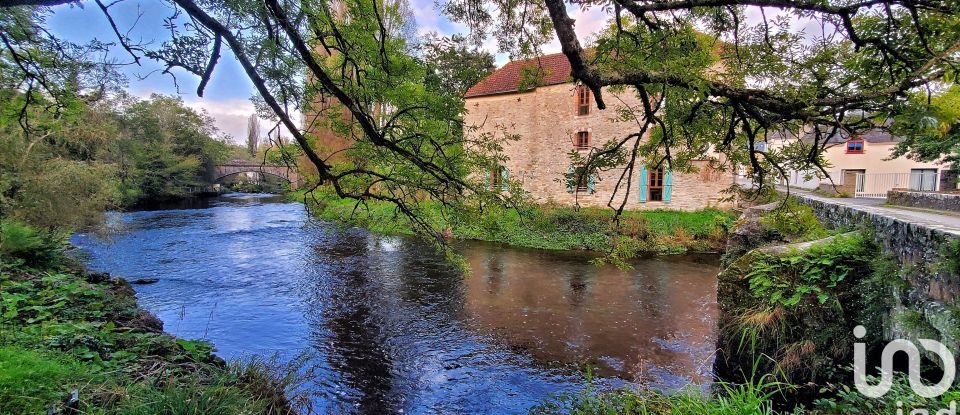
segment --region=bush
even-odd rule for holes
[[[790,197],[775,209],[761,216],[760,223],[766,228],[775,230],[785,240],[796,242],[818,239],[828,236],[829,232],[819,221],[810,207],[799,203]]]
[[[0,223],[0,259],[15,260],[19,259],[31,265],[36,265],[49,263],[59,256],[63,245],[63,237],[47,232],[41,232],[26,224],[12,219],[2,219]]]

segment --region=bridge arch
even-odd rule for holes
[[[250,172],[266,174],[284,179],[290,183],[292,189],[298,188],[300,184],[300,178],[295,168],[284,165],[277,165],[263,164],[239,160],[234,160],[221,164],[215,165],[211,181],[216,182],[228,176],[236,174]]]

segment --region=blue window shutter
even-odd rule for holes
[[[509,173],[507,168],[506,167],[502,167],[500,168],[501,178],[501,190],[505,191],[508,189],[508,185]]]
[[[587,179],[587,189],[589,194],[593,194],[597,190],[595,190],[597,175],[595,174],[590,174]]]
[[[648,181],[649,181],[647,169],[645,165],[640,165],[639,182],[639,201],[644,204],[647,200],[648,192]]]
[[[491,181],[490,173],[490,169],[488,168],[484,170],[484,187],[488,189],[489,189]]]
[[[574,185],[575,177],[573,177],[575,173],[575,169],[573,166],[569,166],[567,173],[566,184],[566,189],[568,193],[574,193],[574,189],[575,189]]]
[[[668,204],[671,200],[672,190],[672,172],[670,169],[666,169],[664,175],[664,188],[663,201]]]

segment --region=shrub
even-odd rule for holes
[[[721,331],[718,356],[719,372],[728,380],[743,381],[738,368],[749,367],[759,360],[758,373],[778,373],[787,381],[804,385],[840,379],[843,375],[838,368],[852,361],[853,338],[850,334],[857,324],[869,324],[876,319],[875,310],[861,300],[871,291],[884,289],[874,285],[873,266],[879,250],[871,237],[857,234],[840,236],[804,248],[787,251],[754,251],[735,261],[720,277]],[[814,395],[816,391],[799,392],[797,397]]]
[[[0,258],[15,259],[20,259],[32,265],[47,263],[58,257],[62,247],[63,237],[50,232],[41,232],[26,224],[12,219],[2,219],[0,223]]]
[[[810,207],[799,203],[789,197],[780,206],[762,216],[759,222],[766,228],[775,230],[783,238],[790,241],[801,241],[817,239],[825,237],[830,234],[819,221]]]

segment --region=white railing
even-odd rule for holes
[[[939,186],[938,179],[938,175],[934,172],[924,172],[922,173],[857,173],[856,178],[855,197],[860,198],[886,198],[889,191],[896,188],[906,188],[918,191],[937,191]]]
[[[820,178],[818,172],[812,171],[805,172],[795,171],[788,171],[788,178],[780,178],[780,184],[787,185],[797,188],[808,189],[816,189],[822,184],[834,184],[838,186],[843,185],[844,181],[844,175],[842,171],[828,171],[829,177]]]

